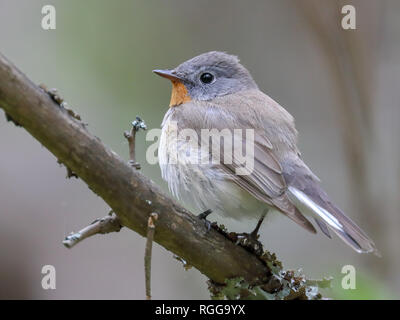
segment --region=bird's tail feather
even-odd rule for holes
[[[327,234],[326,226],[334,232],[347,244],[359,253],[373,253],[379,256],[381,256],[375,246],[374,242],[349,218],[338,208],[333,203],[329,201],[328,197],[324,191],[320,188],[318,184],[314,181],[313,185],[308,185],[307,190],[303,191],[293,186],[288,187],[292,200],[299,205],[298,208],[303,214],[311,213],[316,219],[322,231]]]

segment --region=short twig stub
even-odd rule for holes
[[[132,127],[130,131],[125,131],[124,133],[124,137],[128,140],[129,146],[129,154],[130,158],[129,163],[130,165],[138,170],[141,168],[140,164],[136,161],[135,154],[135,143],[136,133],[141,129],[146,131],[147,127],[144,121],[138,116],[136,116],[136,121],[135,119],[132,123]]]

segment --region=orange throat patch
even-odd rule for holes
[[[182,82],[178,81],[172,81],[172,86],[173,84],[172,90],[170,103],[170,107],[178,106],[184,103],[191,101],[191,99],[187,90],[185,86]]]

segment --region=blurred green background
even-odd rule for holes
[[[126,160],[128,147],[122,134],[136,115],[142,116],[150,128],[158,128],[169,104],[170,84],[151,73],[152,69],[174,67],[185,60],[206,51],[219,50],[237,55],[252,74],[261,89],[284,106],[296,119],[300,137],[300,148],[307,163],[321,179],[325,188],[338,205],[374,239],[383,257],[358,255],[337,239],[330,240],[321,234],[313,235],[307,233],[286,218],[275,217],[261,229],[261,241],[281,258],[287,268],[302,268],[310,278],[335,276],[334,289],[323,291],[327,297],[350,299],[400,298],[400,213],[400,145],[398,141],[400,134],[400,93],[398,89],[400,78],[400,2],[395,0],[351,0],[357,11],[357,29],[344,31],[340,26],[342,5],[350,3],[335,0],[205,1],[166,0],[148,1],[119,0],[115,1],[95,0],[78,1],[0,0],[0,50],[35,82],[57,88],[68,103],[89,125],[88,129]],[[51,299],[141,299],[145,298],[143,261],[145,239],[127,230],[86,240],[70,251],[61,246],[64,236],[105,215],[109,209],[81,180],[65,180],[65,168],[60,167],[53,156],[26,132],[8,123],[0,110],[0,298]],[[155,299],[196,299],[209,297],[205,277],[195,270],[186,271],[170,252],[155,244],[152,271],[152,294]],[[159,167],[146,164],[144,156],[146,148],[145,135],[140,133],[137,146],[143,173],[167,190],[166,185],[161,179]],[[357,290],[343,290],[340,286],[342,266],[355,265],[357,272]],[[41,27],[41,8],[49,3],[56,7],[57,29],[45,31]],[[41,268],[48,264],[56,266],[57,290],[43,290]],[[248,231],[254,226],[244,223],[240,224],[213,216],[234,231]]]

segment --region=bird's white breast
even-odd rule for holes
[[[235,184],[219,169],[215,165],[209,164],[202,164],[201,157],[208,153],[201,152],[197,142],[192,140],[179,138],[179,133],[177,125],[171,118],[171,110],[166,114],[163,122],[158,154],[162,177],[168,184],[169,188],[173,195],[189,207],[200,212],[210,209],[219,214],[236,219],[246,218],[247,219],[251,218],[258,219],[265,205],[253,197],[247,192],[243,190]]]

